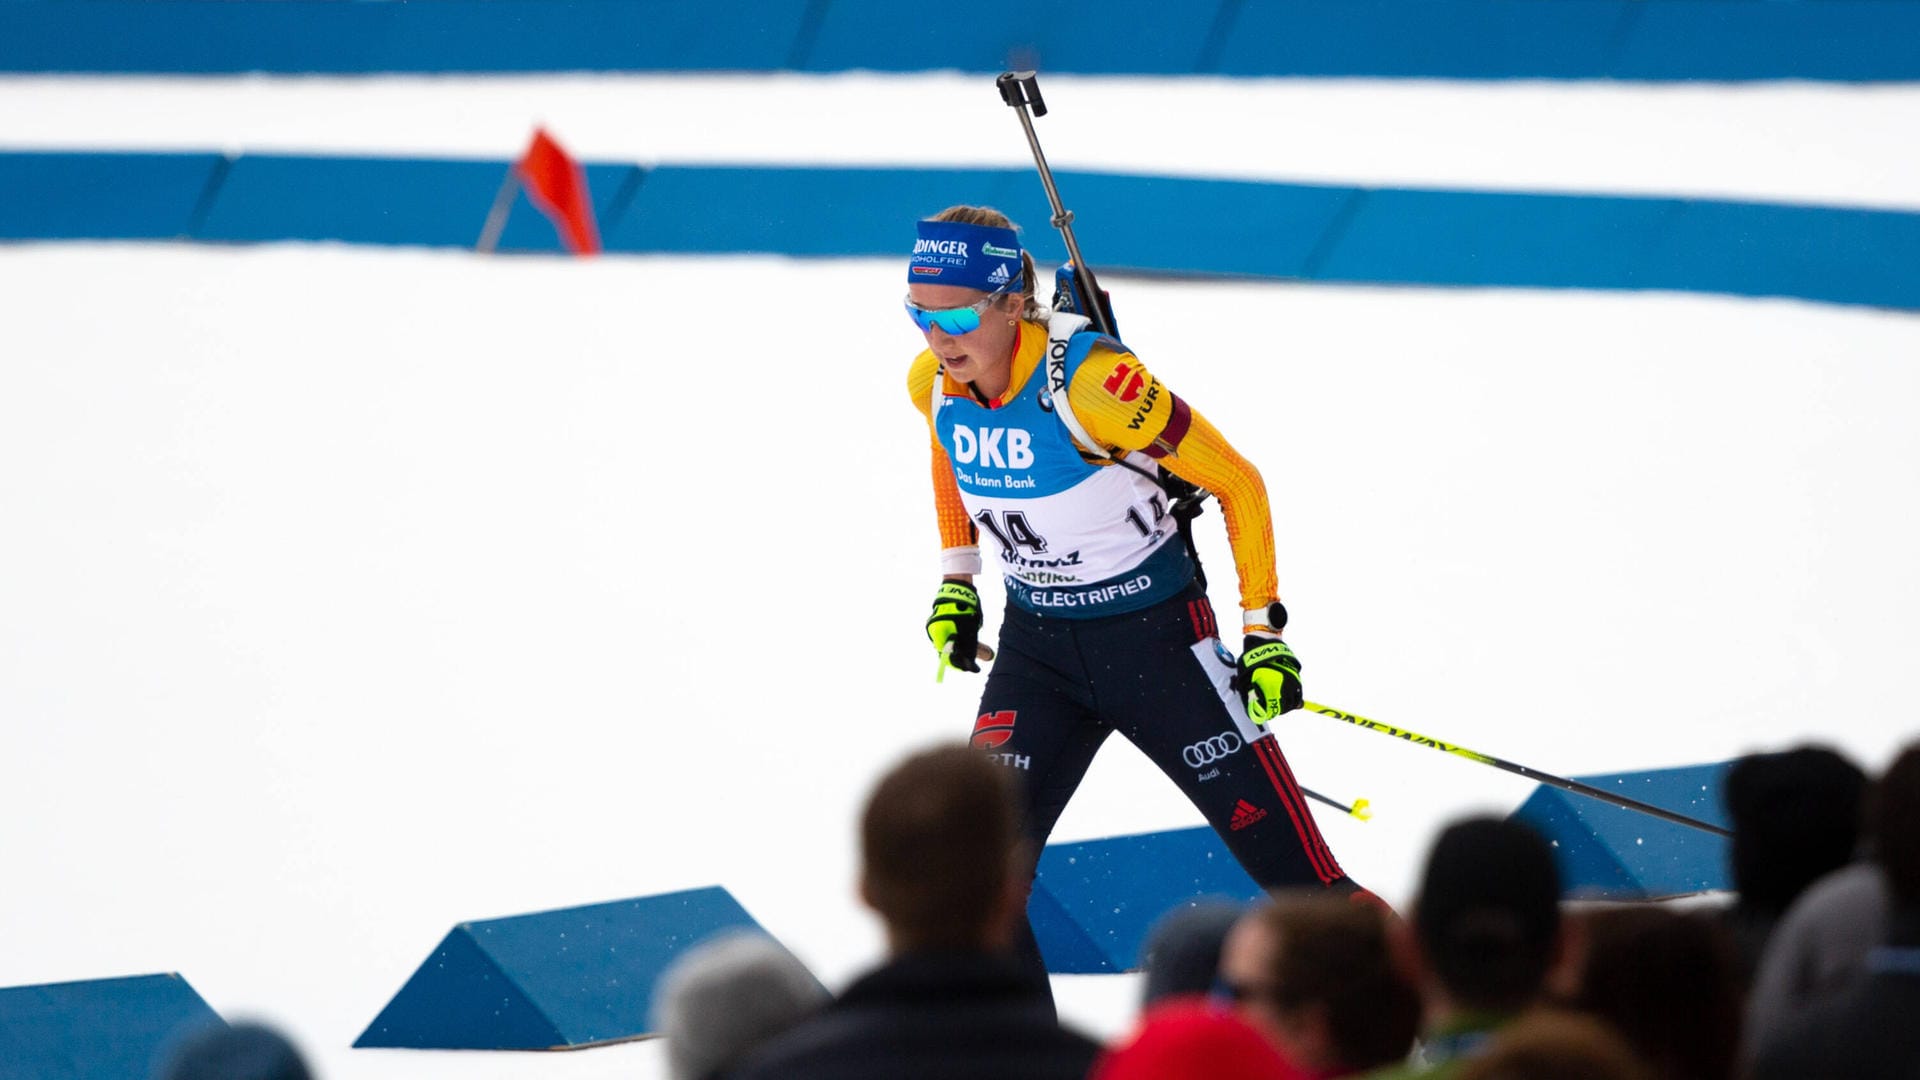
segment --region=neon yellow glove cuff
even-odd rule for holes
[[[1248,677],[1253,692],[1248,695],[1247,708],[1249,717],[1256,725],[1264,725],[1281,713],[1283,693],[1288,675],[1277,669],[1268,668],[1250,670]]]

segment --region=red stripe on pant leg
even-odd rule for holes
[[[1312,840],[1317,846],[1325,866],[1331,870],[1334,878],[1344,876],[1344,872],[1339,866],[1323,836],[1317,828],[1317,823],[1309,814],[1308,823],[1312,833]],[[1298,785],[1284,756],[1275,743],[1269,751],[1281,770],[1290,788],[1297,793]]]
[[[1317,852],[1306,840],[1307,831],[1302,824],[1303,808],[1290,798],[1280,777],[1261,747],[1262,739],[1255,742],[1255,757],[1266,771],[1283,807],[1292,821],[1302,852],[1306,855],[1315,874],[1325,884],[1332,880],[1327,874]]]
[[[1301,807],[1305,825],[1301,838],[1313,857],[1316,867],[1324,873],[1331,874],[1325,880],[1329,881],[1344,875],[1318,829],[1317,824],[1299,791],[1298,785],[1284,756],[1279,750],[1277,744],[1267,747],[1267,753],[1283,779],[1288,789]]]
[[[1314,822],[1314,838],[1325,858],[1325,862],[1334,872],[1336,877],[1344,876],[1344,872],[1334,857],[1328,844]],[[1276,743],[1273,753],[1289,782],[1297,791],[1298,785],[1284,756],[1279,750]]]
[[[1270,741],[1265,753],[1277,772],[1286,795],[1298,810],[1298,831],[1300,840],[1325,884],[1336,879],[1343,874],[1320,835],[1311,807],[1300,790],[1288,767],[1276,741]]]
[[[1205,641],[1218,635],[1217,623],[1209,601],[1204,597],[1189,602],[1189,615],[1194,629],[1196,642]]]
[[[1309,812],[1299,801],[1296,793],[1290,793],[1287,785],[1269,757],[1271,738],[1263,737],[1253,741],[1254,756],[1264,768],[1293,824],[1302,848],[1323,886],[1341,875],[1330,872],[1322,862],[1320,853],[1309,840],[1309,833],[1317,834]]]

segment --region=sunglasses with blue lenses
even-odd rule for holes
[[[962,307],[946,309],[929,309],[916,304],[909,296],[905,301],[906,310],[913,322],[924,333],[937,328],[948,334],[957,336],[970,333],[980,327],[985,310],[1008,291],[1006,286],[973,303]]]

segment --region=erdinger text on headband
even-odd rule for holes
[[[924,220],[916,223],[917,234],[909,264],[908,279],[911,283],[958,286],[991,293],[1002,291],[1023,280],[1023,258],[1017,233],[1012,229],[963,223]]]

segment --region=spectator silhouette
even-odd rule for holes
[[[1144,972],[1143,1009],[1174,997],[1212,993],[1218,980],[1223,946],[1232,927],[1249,910],[1245,904],[1221,900],[1182,906],[1162,916],[1150,929],[1141,953]]]
[[[1869,801],[1868,823],[1875,857],[1884,873],[1890,904],[1885,942],[1868,954],[1866,978],[1845,993],[1813,1005],[1780,1023],[1776,1030],[1757,1033],[1760,1048],[1752,1072],[1753,1080],[1893,1080],[1920,1077],[1920,960],[1920,743],[1904,749],[1876,786]]]
[[[218,1025],[202,1029],[185,1038],[173,1049],[159,1073],[161,1080],[310,1080],[311,1074],[303,1058],[287,1038],[268,1026],[255,1023],[240,1023],[232,1026]]]
[[[754,931],[732,932],[699,944],[676,960],[656,985],[654,1028],[665,1037],[670,1080],[714,1080],[766,1042],[789,1029],[825,1005],[830,996],[799,960],[773,939]]]
[[[1740,950],[1743,982],[1751,981],[1772,930],[1792,902],[1816,880],[1852,860],[1858,841],[1861,800],[1867,781],[1862,769],[1831,749],[1804,747],[1781,752],[1754,754],[1738,759],[1728,772],[1723,791],[1731,820],[1730,863],[1736,899],[1724,916]]]
[[[1619,1034],[1597,1018],[1543,1010],[1519,1020],[1497,1034],[1484,1053],[1461,1068],[1458,1080],[1645,1080],[1650,1075]]]
[[[883,776],[870,797],[861,820],[861,897],[885,922],[890,958],[857,980],[825,1011],[776,1039],[737,1072],[741,1080],[894,1080],[901,1077],[935,1080],[993,1077],[1009,1080],[1082,1080],[1099,1052],[1098,1044],[1057,1024],[1045,974],[1016,959],[1012,948],[1018,928],[1025,925],[1026,878],[1013,774],[962,744],[917,753]]]
[[[1171,1000],[1148,1011],[1135,1031],[1100,1060],[1089,1080],[1311,1080],[1307,1075],[1289,1064],[1262,1034],[1241,1017],[1197,998]]]
[[[1425,1001],[1425,1038],[1416,1060],[1370,1074],[1382,1080],[1405,1076],[1452,1077],[1490,1044],[1493,1034],[1542,1000],[1549,975],[1565,953],[1560,907],[1560,877],[1549,846],[1534,830],[1521,823],[1494,818],[1475,818],[1456,823],[1442,832],[1429,855],[1405,953]]]
[[[1244,916],[1230,934],[1222,960],[1223,983],[1243,1017],[1269,1038],[1289,1061],[1316,1078],[1348,1076],[1405,1060],[1421,1023],[1418,991],[1395,966],[1389,947],[1386,914],[1382,908],[1316,894],[1293,894]]]
[[[1773,1031],[1790,1016],[1848,990],[1866,977],[1868,954],[1884,942],[1888,929],[1889,896],[1884,872],[1878,862],[1867,858],[1833,872],[1809,887],[1781,918],[1762,957],[1749,995],[1744,1026],[1744,1056],[1750,1061],[1758,1033]]]
[[[1738,953],[1730,934],[1713,914],[1681,912],[1654,905],[1633,905],[1596,910],[1582,918],[1586,948],[1577,1001],[1578,1008],[1610,1024],[1623,1037],[1656,1080],[1734,1080],[1743,1002]]]

